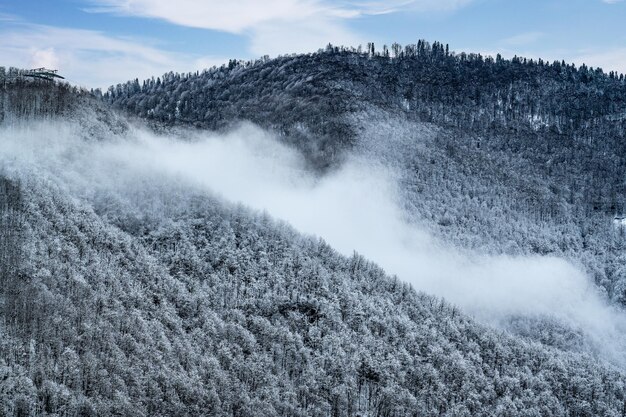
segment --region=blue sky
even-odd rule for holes
[[[103,87],[137,77],[141,79],[171,71],[193,71],[223,63],[230,58],[245,59],[296,52],[314,51],[328,43],[358,46],[373,40],[379,47],[394,42],[413,43],[422,38],[450,44],[451,50],[489,54],[500,53],[508,57],[516,55],[552,60],[557,59],[626,73],[626,0],[266,0],[1,0],[0,5],[0,65],[24,67],[47,66],[57,68],[73,83],[89,87]]]

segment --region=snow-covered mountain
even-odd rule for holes
[[[445,46],[423,43],[394,50],[394,56],[330,47],[319,53],[228,65],[196,74],[175,74],[114,87],[105,94],[20,78],[17,70],[1,71],[0,188],[0,408],[4,415],[216,415],[226,416],[623,415],[625,405],[624,236],[618,218],[624,205],[624,119],[626,88],[623,76],[564,65],[450,53]]]

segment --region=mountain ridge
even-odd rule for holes
[[[245,62],[230,61],[229,65],[193,74],[170,74],[141,83],[137,80],[110,88],[104,99],[127,113],[167,125],[187,125],[220,130],[246,119],[270,130],[304,155],[313,170],[328,172],[341,165],[345,159],[370,141],[363,132],[399,147],[395,155],[414,155],[390,162],[401,172],[408,216],[453,243],[490,252],[553,254],[584,263],[584,267],[607,296],[620,304],[626,300],[626,274],[619,265],[624,244],[612,220],[626,211],[626,118],[626,82],[623,75],[591,68],[515,57],[510,60],[453,52],[441,43],[422,42],[373,54],[373,44],[365,50],[329,46],[321,52]],[[398,135],[433,139],[417,155],[411,145],[392,142]],[[441,201],[441,191],[449,192],[452,203]]]

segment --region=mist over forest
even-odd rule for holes
[[[197,73],[175,74],[113,86],[105,93],[25,77],[20,69],[1,69],[0,176],[0,410],[6,415],[228,415],[233,416],[624,415],[626,371],[626,236],[623,222],[625,174],[626,82],[621,74],[567,64],[449,52],[448,46],[422,41],[414,45],[359,49],[329,46],[320,52],[244,62],[238,61]]]

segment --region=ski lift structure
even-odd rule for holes
[[[58,70],[43,68],[37,68],[35,69],[27,70],[22,72],[21,74],[23,77],[27,77],[41,79],[48,81],[53,81],[56,79],[65,79],[64,77],[58,74]]]

